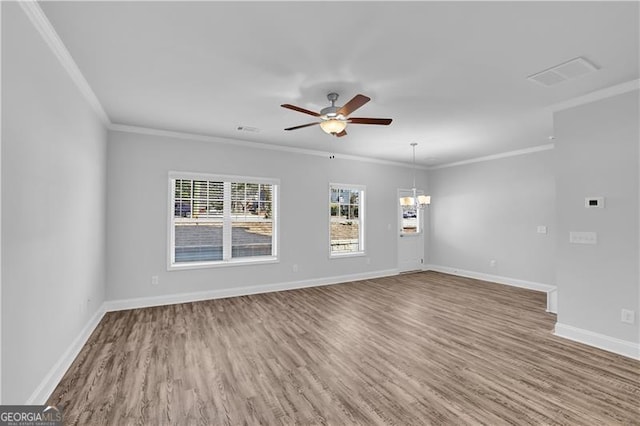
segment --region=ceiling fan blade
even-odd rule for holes
[[[289,109],[296,111],[314,116],[319,117],[320,115],[319,113],[315,112],[299,107],[289,104],[282,104],[281,107]]]
[[[357,118],[353,117],[355,118],[349,118],[348,123],[361,124],[385,125],[389,125],[392,121],[392,119],[382,118]]]
[[[341,132],[335,134],[336,137],[342,137],[346,135],[347,135],[347,134],[346,130],[342,130]]]
[[[361,94],[358,94],[348,102],[337,111],[338,114],[341,114],[346,117],[347,116],[365,104],[370,101],[370,98]]]
[[[313,123],[309,123],[302,125],[301,125],[283,129],[287,131],[294,130],[320,124],[319,122],[315,122]]]

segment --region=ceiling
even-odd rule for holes
[[[639,3],[635,2],[209,2],[47,1],[39,4],[100,101],[112,123],[222,137],[396,161],[411,162],[411,142],[418,142],[416,157],[420,165],[431,166],[548,144],[552,131],[551,106],[594,91],[639,78]],[[347,137],[337,138],[324,133],[316,126],[288,132],[282,129],[314,121],[314,117],[279,107],[286,102],[316,111],[329,105],[325,95],[333,91],[340,93],[339,106],[359,92],[373,98],[353,116],[393,118],[391,126],[349,125]],[[527,80],[527,76],[581,56],[600,68],[595,72],[548,87]],[[258,128],[257,132],[239,131],[240,126]]]

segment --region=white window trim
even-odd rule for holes
[[[331,250],[331,212],[330,207],[327,211],[328,237],[328,251],[330,259],[334,259],[366,256],[365,228],[366,224],[365,220],[367,207],[366,204],[366,186],[357,184],[349,184],[330,182],[328,186],[328,196],[329,206],[331,203],[331,188],[336,187],[360,190],[360,207],[358,214],[360,223],[359,230],[360,249],[356,252],[338,253],[333,253]]]
[[[168,197],[165,204],[167,209],[167,270],[169,271],[240,266],[262,264],[279,263],[279,203],[280,179],[235,175],[227,175],[189,172],[169,171],[168,176]],[[200,180],[234,182],[259,183],[273,185],[273,194],[274,200],[272,205],[273,213],[273,219],[272,256],[261,256],[225,259],[217,261],[178,263],[174,263],[174,253],[175,229],[173,221],[174,210],[171,204],[174,196],[174,179]],[[232,208],[226,202],[222,207],[226,210]],[[231,244],[231,238],[223,240],[225,244]],[[226,221],[231,219],[224,215]]]

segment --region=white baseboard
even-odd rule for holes
[[[557,289],[554,289],[547,292],[547,306],[546,311],[552,313],[557,314],[558,297],[557,293]]]
[[[535,282],[483,273],[438,265],[429,264],[425,266],[424,270],[429,270],[486,281],[522,288],[538,291],[546,292],[547,296],[547,304],[546,311],[552,313],[557,313],[557,287],[553,285]]]
[[[482,280],[522,288],[549,293],[556,290],[556,286],[554,285],[535,282],[518,279],[495,275],[488,274],[456,268],[432,264],[428,264],[424,269],[460,276]]]
[[[313,279],[257,286],[249,286],[236,288],[140,298],[108,301],[104,302],[81,331],[68,348],[34,391],[25,404],[30,405],[44,404],[50,396],[89,338],[103,317],[106,312],[122,310],[157,306],[247,295],[337,284],[396,275],[398,274],[398,269],[390,269],[371,272]]]
[[[115,311],[191,302],[256,294],[273,292],[320,286],[344,283],[361,280],[379,278],[398,274],[398,269],[391,269],[371,272],[320,278],[289,282],[224,289],[206,291],[127,299],[114,300],[105,302],[105,307],[106,311]]]
[[[554,335],[608,351],[634,359],[640,360],[640,343],[636,343],[615,338],[601,334],[560,323],[556,323],[555,328]]]
[[[590,331],[559,323],[556,323],[554,335],[578,342],[631,358],[640,360],[640,343],[629,342]],[[552,285],[475,272],[461,269],[437,265],[429,264],[424,269],[460,276],[498,283],[523,288],[539,291],[543,291],[547,293],[547,312],[557,313],[557,287]]]
[[[98,309],[61,357],[44,378],[25,403],[27,405],[40,405],[45,403],[52,393],[85,344],[92,333],[100,322],[106,312],[104,303]]]

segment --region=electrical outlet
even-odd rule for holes
[[[491,259],[489,263],[492,268],[496,267],[497,263],[498,262],[494,259]]]
[[[297,264],[294,264],[292,267],[292,271],[294,272],[298,272],[299,268]]]
[[[623,309],[621,311],[621,322],[630,324],[634,324],[635,320],[635,311],[631,310]]]
[[[585,208],[604,208],[604,197],[586,197],[585,200]]]
[[[159,283],[159,277],[157,276],[152,276],[151,279],[151,284],[154,285],[158,285]]]

